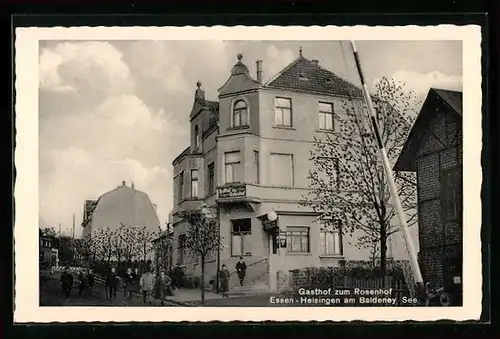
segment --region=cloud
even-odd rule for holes
[[[264,75],[270,78],[274,76],[295,59],[293,52],[289,49],[278,49],[275,45],[271,45],[266,49],[265,58],[265,62],[263,62],[263,71]]]
[[[413,71],[404,70],[400,70],[393,73],[391,77],[396,80],[401,81],[407,84],[409,88],[413,89],[416,93],[419,100],[420,101],[425,98],[429,89],[433,87],[452,90],[462,90],[462,77],[457,75],[450,75],[444,74],[438,71],[434,71],[425,73],[421,73]]]
[[[89,41],[91,42],[63,42],[51,47],[42,48],[39,63],[39,81],[41,89],[58,92],[68,92],[77,93],[81,96],[95,96],[99,98],[104,98],[109,94],[113,94],[133,91],[134,84],[130,77],[129,67],[124,63],[122,53],[109,43]]]

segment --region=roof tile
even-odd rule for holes
[[[336,95],[358,97],[362,97],[362,89],[343,79],[336,74],[318,65],[318,63],[301,56],[283,70],[273,79],[268,82],[265,87],[277,88],[291,90],[297,90],[307,92],[320,93],[328,95]]]

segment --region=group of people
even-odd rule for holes
[[[154,274],[151,266],[147,267],[141,275],[138,268],[127,268],[125,273],[120,277],[113,266],[105,276],[105,291],[107,300],[112,300],[116,298],[117,290],[121,287],[123,293],[123,297],[131,300],[133,291],[141,293],[144,304],[151,304],[153,295],[163,306],[166,296],[172,296],[175,290],[181,286],[184,273],[181,266],[178,263],[168,274],[163,270],[159,270],[159,274]],[[82,268],[77,273],[76,285],[80,298],[86,290],[91,295],[94,289],[95,277],[92,269],[86,269]],[[74,287],[75,283],[73,275],[67,267],[61,274],[60,279],[64,295],[69,298]],[[228,297],[230,273],[225,263],[221,268],[219,275],[220,286],[219,290],[224,297]],[[235,266],[240,285],[243,286],[247,266],[242,257]]]
[[[172,278],[162,269],[159,270],[159,274],[154,274],[151,266],[147,267],[141,275],[138,268],[132,269],[129,267],[121,277],[117,273],[115,268],[111,268],[109,272],[106,276],[105,285],[107,299],[111,300],[116,297],[118,287],[121,285],[123,292],[123,296],[129,300],[132,298],[132,292],[141,292],[144,304],[151,304],[153,296],[163,304],[166,296],[170,296],[174,294],[174,289],[178,288],[182,280],[183,272],[179,264],[171,270]]]
[[[80,269],[77,274],[76,285],[78,292],[78,296],[81,297],[86,290],[90,294],[92,294],[94,288],[95,278],[93,270]],[[60,279],[62,291],[66,298],[69,298],[73,289],[75,284],[75,280],[72,273],[68,271],[70,269],[66,267],[62,273]]]

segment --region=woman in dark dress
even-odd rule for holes
[[[228,297],[229,284],[230,274],[225,264],[223,264],[219,273],[220,287],[220,292],[222,293],[223,297]]]

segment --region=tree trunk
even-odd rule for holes
[[[205,299],[205,290],[204,286],[205,272],[205,256],[201,256],[201,277],[200,281],[201,295],[201,300],[202,304],[204,303]]]
[[[380,234],[380,258],[381,262],[380,263],[380,267],[381,271],[384,276],[386,275],[386,271],[387,251],[387,230],[386,226],[384,222],[381,223]]]

